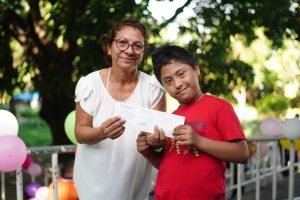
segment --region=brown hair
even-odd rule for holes
[[[125,18],[120,21],[114,24],[112,28],[109,33],[105,34],[101,36],[101,42],[102,50],[104,51],[106,60],[110,65],[112,64],[112,60],[110,55],[108,55],[108,46],[109,48],[112,44],[115,38],[117,32],[122,29],[122,27],[128,26],[139,29],[142,34],[144,38],[144,44],[145,48],[144,52],[146,52],[148,48],[148,44],[147,39],[148,41],[148,35],[146,26],[137,20],[135,19],[129,18]]]

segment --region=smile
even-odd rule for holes
[[[120,57],[125,60],[135,61],[137,59],[135,58],[128,58]]]
[[[187,88],[185,88],[181,90],[176,93],[178,95],[182,94],[183,93],[184,93]]]

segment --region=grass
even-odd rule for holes
[[[35,118],[30,118],[22,120],[19,124],[20,124],[18,136],[24,141],[27,147],[38,146],[47,146],[51,145],[52,141],[51,131],[50,131],[49,127],[46,123],[46,122],[41,119],[37,117],[33,117]]]
[[[52,144],[52,137],[50,129],[46,122],[39,117],[39,113],[40,109],[39,107],[33,108],[30,105],[21,103],[17,104],[15,108],[16,112],[16,116],[18,120],[19,124],[19,128],[18,137],[19,137],[23,140],[27,147],[40,146],[48,146]],[[1,105],[0,108],[1,109],[9,110],[7,105]]]

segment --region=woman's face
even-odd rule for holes
[[[108,52],[111,56],[112,60],[112,66],[114,67],[127,68],[132,68],[132,67],[136,68],[142,60],[144,53],[144,38],[140,30],[136,28],[128,26],[123,26],[120,30],[116,32],[116,37],[115,37],[113,42],[110,47],[109,46]]]

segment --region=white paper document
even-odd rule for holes
[[[120,102],[121,103],[118,103],[115,109],[114,116],[119,116],[124,119],[126,121],[124,125],[126,127],[150,133],[154,133],[154,126],[157,125],[158,127],[163,129],[166,136],[173,137],[173,130],[176,126],[184,124],[185,118],[185,117],[160,111],[149,109]]]

